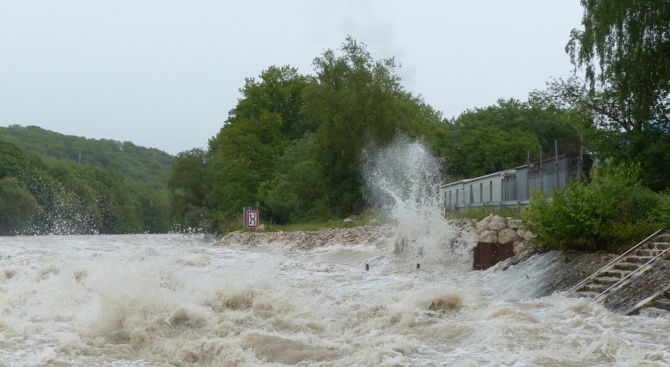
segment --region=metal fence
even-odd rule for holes
[[[442,185],[439,190],[441,199],[446,211],[459,211],[465,208],[490,208],[502,213],[505,208],[513,209],[519,212],[521,208],[527,206],[532,190],[538,190],[548,195],[559,189],[564,189],[568,183],[579,178],[586,178],[585,172],[590,168],[590,163],[584,161],[581,155],[558,154],[558,145],[556,142],[554,156],[531,162],[532,152],[528,153],[528,163],[513,169],[497,172],[475,178],[462,180]],[[541,150],[538,157],[542,157]]]

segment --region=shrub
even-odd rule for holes
[[[603,250],[610,251],[632,245],[635,241],[645,237],[655,230],[667,226],[670,222],[670,200],[667,195],[655,193],[639,184],[639,165],[624,164],[592,170],[591,182],[581,181],[572,182],[562,191],[555,191],[550,198],[539,192],[533,192],[529,207],[525,214],[528,229],[537,235],[536,241],[550,249],[598,251]]]

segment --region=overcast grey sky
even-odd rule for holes
[[[551,77],[567,76],[572,69],[564,50],[571,29],[580,27],[582,11],[578,0],[346,0],[222,1],[125,0],[107,1],[69,0],[0,0],[0,125],[33,125],[70,135],[130,141],[138,145],[157,148],[172,154],[204,146],[221,128],[229,110],[235,105],[245,77],[256,77],[270,65],[297,67],[302,74],[313,74],[312,61],[327,49],[338,49],[348,34],[366,44],[374,59],[393,57],[403,66],[397,70],[406,89],[422,98],[449,119],[468,109],[492,105],[500,98],[526,99],[530,91],[543,88]]]

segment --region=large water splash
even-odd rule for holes
[[[15,233],[21,235],[74,235],[99,234],[99,226],[104,219],[100,216],[106,213],[100,213],[95,202],[87,201],[70,190],[66,190],[65,187],[53,183],[54,187],[49,189],[45,187],[33,187],[34,191],[38,192],[45,197],[40,211],[31,220],[31,224],[22,230]]]
[[[403,256],[419,261],[431,263],[451,263],[467,269],[471,268],[473,241],[460,238],[458,228],[448,222],[443,215],[443,208],[439,202],[440,164],[424,144],[401,136],[388,146],[381,149],[366,148],[363,155],[366,163],[365,176],[368,192],[372,200],[391,216],[398,226],[398,236],[395,242],[395,251]]]

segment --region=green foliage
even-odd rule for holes
[[[258,118],[250,120],[240,119],[231,122],[223,127],[220,132],[210,143],[210,164],[211,168],[209,178],[214,185],[207,197],[208,203],[227,217],[238,215],[244,206],[251,206],[259,199],[258,190],[262,182],[272,179],[277,157],[281,155],[287,143],[287,138],[281,134],[281,117],[278,113],[265,111]]]
[[[280,67],[272,66],[260,73],[260,82],[253,78],[245,78],[245,85],[240,91],[243,97],[238,100],[238,104],[230,111],[228,122],[232,123],[239,120],[259,120],[263,114],[270,112],[278,114],[281,119],[280,129],[283,136],[293,139],[301,138],[305,133],[314,131],[316,127],[311,125],[300,112],[304,103],[303,90],[311,78],[298,74],[297,69],[288,66]]]
[[[276,170],[272,180],[266,181],[260,187],[260,197],[274,222],[280,224],[323,220],[332,216],[325,198],[325,182],[318,165],[314,158],[316,143],[313,135],[309,135],[291,144],[278,161]]]
[[[350,37],[343,43],[339,57],[332,49],[327,51],[313,62],[316,72],[315,81],[305,88],[305,112],[309,119],[315,121],[319,126],[315,134],[316,144],[315,160],[322,172],[329,206],[335,215],[342,217],[361,211],[364,206],[361,171],[361,150],[366,143],[382,146],[389,143],[400,132],[414,138],[426,129],[423,125],[439,120],[439,115],[424,105],[421,100],[404,91],[394,70],[396,66],[394,59],[374,60],[364,46]]]
[[[449,174],[456,177],[475,177],[515,167],[524,164],[527,160],[527,151],[539,148],[538,139],[531,134],[517,129],[507,132],[495,126],[478,126],[472,128],[460,129],[453,135],[456,142],[454,151],[450,156]]]
[[[258,78],[246,78],[237,104],[231,111],[223,127],[210,141],[207,151],[194,150],[177,156],[168,185],[170,201],[170,217],[178,228],[206,228],[221,232],[241,228],[242,207],[258,204],[265,224],[319,223],[360,213],[371,206],[364,194],[362,150],[366,146],[383,148],[400,135],[424,141],[440,159],[448,164],[450,177],[471,177],[526,164],[528,150],[552,149],[554,139],[577,141],[578,134],[575,128],[575,114],[537,98],[526,102],[499,100],[498,105],[466,112],[453,121],[446,121],[434,109],[403,89],[395,71],[396,65],[393,59],[375,60],[364,45],[348,37],[338,51],[327,50],[313,61],[315,76],[300,75],[295,68],[273,66],[262,72]]]
[[[270,222],[280,223],[322,220],[334,217],[345,217],[364,208],[360,159],[361,149],[368,140],[381,145],[389,143],[400,130],[412,137],[438,131],[445,126],[436,112],[417,98],[402,90],[393,69],[395,65],[393,60],[374,61],[361,44],[350,38],[343,44],[341,57],[329,50],[314,61],[316,77],[300,76],[293,67],[271,67],[261,73],[259,80],[248,78],[240,91],[242,95],[222,129],[209,143],[201,173],[194,174],[178,163],[186,157],[178,157],[169,181],[172,217],[184,222],[196,211],[211,220],[211,228],[221,231],[237,221],[243,207],[260,201],[260,208]],[[187,181],[193,177],[201,177],[209,184],[201,186],[202,194],[192,199],[193,185]]]
[[[613,129],[622,129],[626,131],[641,131],[656,124],[667,125],[670,120],[670,65],[667,61],[670,57],[670,3],[653,0],[580,0],[585,12],[582,20],[583,30],[573,30],[567,49],[575,66],[584,68],[590,94],[600,93],[602,97],[616,108],[605,114],[603,122]]]
[[[643,184],[657,191],[662,191],[670,187],[670,130],[667,125],[667,121],[641,126],[642,130],[633,129],[629,126],[625,127],[612,122],[612,116],[626,113],[619,109],[616,103],[601,93],[597,92],[589,93],[584,85],[574,77],[567,80],[558,80],[551,83],[543,98],[583,116],[592,116],[588,118],[577,119],[580,131],[584,133],[587,150],[591,151],[594,157],[603,160],[608,160],[615,164],[630,163],[636,163],[640,165],[640,179]],[[620,119],[631,117],[621,115]]]
[[[670,50],[670,3],[651,0],[581,0],[584,11],[581,30],[573,30],[570,42],[566,48],[576,68],[575,74],[582,69],[586,78],[583,82],[576,77],[565,81],[554,82],[550,89],[554,97],[563,103],[582,110],[584,114],[592,116],[593,120],[589,130],[592,150],[596,151],[601,159],[612,159],[615,163],[630,162],[640,162],[642,183],[659,192],[670,187],[670,114]]]
[[[525,213],[529,230],[537,234],[537,241],[551,249],[569,249],[595,251],[600,250],[611,250],[626,246],[656,230],[670,224],[667,214],[662,216],[657,208],[668,200],[667,196],[657,194],[639,184],[639,165],[621,165],[607,167],[592,171],[591,176],[592,182],[578,181],[571,183],[564,192],[556,191],[550,198],[537,191],[533,193],[529,208]]]
[[[0,127],[0,135],[14,142],[25,150],[39,153],[45,156],[93,166],[105,167],[117,172],[130,184],[136,183],[155,189],[163,189],[168,178],[174,157],[157,149],[140,147],[130,142],[122,142],[110,140],[99,140],[65,135],[43,129],[36,126],[25,127],[17,125],[6,127]]]
[[[451,180],[475,177],[519,166],[527,163],[528,151],[536,151],[541,147],[545,153],[553,153],[554,140],[560,140],[563,153],[576,154],[578,150],[578,116],[568,109],[561,109],[536,97],[532,97],[528,102],[521,102],[513,99],[507,100],[499,100],[497,105],[466,111],[450,123],[449,130],[444,136],[450,142],[439,148],[442,154],[447,157],[447,172]]]
[[[15,144],[3,138],[0,138],[0,178],[9,177],[18,177],[26,173],[25,172],[27,167],[27,160],[23,151]]]
[[[16,177],[8,177],[0,179],[0,235],[9,235],[19,233],[29,228],[32,217],[38,213],[39,207],[28,189],[23,185],[19,181]]]
[[[189,151],[183,152],[178,154],[173,165],[172,174],[167,184],[169,192],[169,214],[171,223],[178,229],[195,228],[201,229],[210,227],[208,223],[210,219],[207,206],[207,196],[210,191],[209,186],[206,182],[207,168],[207,153],[200,149],[194,149]]]
[[[0,142],[0,234],[43,234],[126,233],[153,232],[167,232],[169,225],[167,216],[168,204],[164,190],[157,190],[146,184],[130,183],[117,170],[96,165],[78,164],[69,159],[46,157],[34,152],[25,151],[17,145],[2,138]],[[45,140],[42,148],[57,153],[59,149],[52,149],[59,144],[62,135],[35,128],[25,128],[13,126],[8,130],[22,132],[17,135],[23,139],[23,133],[34,138],[33,132],[37,131]],[[129,147],[133,145],[123,143]]]
[[[244,87],[240,91],[243,96],[238,102],[237,106],[230,111],[228,120],[216,136],[210,140],[208,150],[203,158],[202,169],[195,177],[201,177],[206,184],[201,185],[197,200],[190,200],[185,197],[173,202],[171,213],[175,217],[192,220],[206,219],[208,228],[221,232],[235,227],[244,206],[253,206],[260,198],[259,189],[263,183],[272,180],[278,159],[292,139],[298,139],[315,128],[300,113],[304,105],[302,91],[310,79],[297,73],[296,69],[289,67],[278,68],[273,66],[262,72],[259,81],[247,77]],[[187,171],[176,167],[172,175],[171,182],[185,175]],[[170,188],[174,200],[177,187],[173,184]]]

